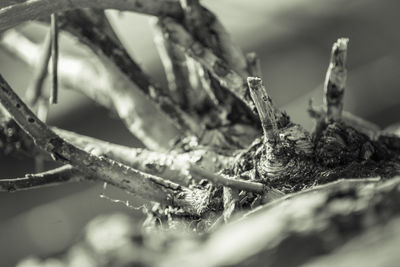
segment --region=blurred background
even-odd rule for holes
[[[345,94],[345,109],[384,127],[399,121],[400,102],[398,86],[400,82],[400,35],[398,31],[400,2],[395,0],[374,1],[370,0],[333,0],[329,1],[307,0],[264,1],[256,0],[206,0],[202,3],[216,14],[231,34],[234,40],[246,52],[255,51],[261,58],[264,80],[268,91],[277,105],[286,110],[293,120],[310,129],[313,124],[306,112],[308,101],[311,97],[317,105],[322,103],[322,87],[333,42],[339,37],[350,37],[348,57],[348,83]],[[141,205],[140,200],[110,187],[105,188],[100,184],[81,183],[14,193],[0,193],[0,266],[12,266],[20,259],[29,255],[47,255],[61,251],[77,239],[86,223],[95,216],[106,213],[119,212],[127,213],[138,220],[142,220],[141,210],[133,208]],[[123,124],[106,110],[83,96],[73,92],[62,91],[59,104],[52,106],[48,122],[56,126],[116,143],[138,147],[143,145],[125,129]],[[136,14],[112,11],[108,13],[114,27],[131,54],[156,81],[165,86],[165,79],[160,61],[153,43],[149,17]],[[29,83],[32,70],[0,48],[0,72],[21,96]],[[0,178],[20,177],[33,170],[33,160],[28,159],[0,158]],[[41,42],[44,35],[44,28],[31,22],[20,27],[36,42]],[[129,208],[100,197],[101,194],[124,201],[129,200],[133,207]],[[74,51],[73,42],[66,40],[61,44],[61,49]]]

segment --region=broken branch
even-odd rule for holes
[[[277,117],[278,110],[274,106],[271,99],[268,95],[264,87],[260,78],[254,77],[248,77],[247,81],[250,89],[250,93],[253,100],[257,109],[261,122],[265,137],[267,141],[274,142],[278,139],[277,132],[278,128]]]
[[[347,75],[347,71],[345,66],[347,57],[347,47],[349,39],[345,38],[339,38],[333,45],[331,54],[330,63],[327,72],[324,87],[324,104],[326,105],[327,115],[326,119],[329,121],[332,120],[337,120],[341,118],[343,107],[343,97],[346,83]]]

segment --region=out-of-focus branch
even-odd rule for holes
[[[166,150],[169,146],[168,141],[180,135],[179,133],[166,117],[156,109],[150,112],[148,106],[153,105],[123,74],[110,65],[104,65],[95,57],[88,57],[79,59],[63,54],[61,50],[59,65],[59,79],[61,87],[73,90],[77,90],[95,101],[101,105],[115,111],[124,122],[129,130],[136,136],[149,148],[155,150]],[[16,56],[31,67],[36,67],[38,60],[37,55],[40,54],[41,47],[33,43],[20,33],[14,30],[10,30],[3,34],[0,41],[0,45],[12,54]]]
[[[248,74],[246,70],[246,60],[244,55],[240,48],[233,42],[229,34],[216,16],[212,12],[201,5],[199,0],[180,0],[183,11],[183,15],[184,25],[188,31],[196,40],[200,42],[206,47],[212,50],[214,54],[218,55],[221,59],[225,61],[229,67],[231,69],[243,76],[247,76]]]
[[[36,105],[39,99],[43,97],[43,87],[48,71],[51,54],[51,35],[49,31],[46,36],[43,42],[42,48],[39,54],[40,55],[35,68],[34,69],[33,77],[26,91],[25,95],[28,102],[32,107]],[[18,49],[14,45],[14,49]],[[5,36],[2,40],[6,39]]]
[[[382,244],[375,240],[382,232],[375,226],[384,227],[391,221],[398,224],[399,209],[395,200],[400,196],[398,188],[400,182],[398,178],[380,185],[375,181],[359,179],[350,184],[342,180],[336,184],[326,185],[323,190],[309,191],[294,195],[290,198],[281,198],[252,211],[240,219],[213,232],[210,237],[199,243],[191,249],[180,254],[175,252],[174,257],[169,256],[162,266],[175,266],[181,264],[188,266],[293,266],[301,265],[307,266],[314,260],[319,260],[319,256],[329,255],[339,249],[343,251],[341,247],[364,233],[369,233],[371,242],[377,250],[372,251],[377,258],[382,257],[379,250]],[[399,257],[388,257],[388,260],[379,260],[377,264],[384,262],[395,266]],[[366,262],[354,257],[344,263],[351,265],[360,262],[365,266]],[[318,261],[314,266],[325,266],[325,261]],[[361,246],[360,251],[364,251],[369,246]],[[349,251],[358,255],[358,250]],[[383,212],[375,212],[378,207]],[[327,266],[337,266],[332,262]],[[295,254],[292,246],[297,247]]]
[[[0,179],[0,192],[12,192],[33,189],[50,186],[54,186],[67,183],[74,182],[80,182],[86,180],[91,180],[95,178],[89,178],[80,172],[76,169],[69,165],[64,166],[48,171],[40,173],[34,174],[28,174],[21,178],[4,179]]]
[[[236,179],[228,178],[224,176],[213,173],[205,169],[192,165],[190,165],[188,169],[189,173],[194,176],[200,177],[202,179],[206,179],[218,185],[222,185],[230,188],[252,192],[262,194],[267,190],[266,186],[260,183],[240,179]]]
[[[21,3],[27,1],[25,0],[2,0],[0,3],[0,9],[4,7],[5,7]]]
[[[52,83],[51,92],[51,103],[56,104],[58,100],[58,67],[59,49],[58,40],[59,35],[58,22],[58,17],[56,13],[53,13],[51,16],[50,32],[51,36],[51,60],[52,58],[51,65],[51,85]]]
[[[246,69],[246,60],[244,55],[240,48],[233,42],[229,34],[215,15],[209,10],[200,4],[200,0],[180,0],[183,11],[183,21],[180,21],[189,34],[193,37],[193,39],[212,51],[216,55],[226,64],[226,68],[232,70],[242,76],[244,81],[249,75]],[[223,88],[226,87],[217,80],[205,66],[200,63],[194,58],[187,56],[189,61],[194,63],[188,64],[191,77],[197,76],[203,90],[206,91],[221,113],[229,114],[229,120],[234,123],[241,121],[241,122],[256,118],[246,106],[236,97],[229,92],[229,88]]]
[[[249,97],[248,90],[243,77],[233,70],[220,58],[209,49],[205,47],[199,42],[193,39],[193,37],[179,24],[170,18],[163,18],[161,21],[168,33],[170,40],[178,45],[187,53],[197,61],[201,63],[219,82],[223,86],[232,92],[235,96],[246,104],[250,110],[254,110],[254,104]]]
[[[197,121],[181,110],[178,105],[173,102],[170,96],[166,94],[164,90],[151,81],[150,77],[148,77],[134,60],[129,55],[123,46],[111,37],[98,25],[83,11],[75,10],[63,14],[59,16],[60,24],[60,28],[66,30],[74,35],[83,43],[87,45],[108,65],[112,65],[114,69],[125,76],[133,83],[148,97],[154,102],[156,106],[172,120],[178,128],[185,132],[195,135],[201,134],[203,130]]]
[[[169,87],[170,94],[173,96],[183,109],[187,109],[189,105],[188,100],[188,94],[192,89],[188,67],[186,63],[186,57],[182,50],[175,44],[171,42],[165,36],[165,30],[159,22],[158,18],[157,20],[153,22],[154,38],[154,42],[156,46],[162,63],[164,67],[165,72]]]
[[[115,9],[125,11],[130,11],[137,12],[149,15],[160,16],[169,16],[177,18],[181,17],[182,11],[180,5],[176,2],[172,1],[156,0],[132,0],[128,1],[124,0],[54,0],[50,1],[44,0],[36,0],[32,1],[25,1],[25,2],[8,5],[1,3],[0,16],[0,32],[18,25],[23,22],[49,16],[53,13],[76,9],[86,8],[109,9]],[[7,4],[11,4],[9,0]]]

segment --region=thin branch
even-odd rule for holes
[[[165,70],[166,77],[168,81],[169,89],[169,95],[173,96],[175,100],[179,104],[182,109],[194,116],[198,116],[201,121],[202,119],[204,125],[207,115],[217,108],[221,108],[210,86],[208,75],[200,64],[185,54],[183,50],[168,38],[168,34],[163,24],[158,18],[153,24],[154,40],[159,54]],[[209,113],[205,114],[203,106],[211,104],[208,103],[212,103],[216,105],[206,111]],[[213,116],[212,120],[214,124],[218,124],[218,117]],[[198,113],[199,107],[203,112]],[[207,126],[205,125],[201,127],[206,128]]]
[[[157,19],[153,24],[154,42],[158,51],[162,63],[164,68],[169,87],[170,93],[175,98],[177,103],[179,103],[182,108],[185,109],[189,106],[187,93],[192,89],[188,67],[186,63],[186,59],[185,55],[181,49],[175,44],[171,42],[165,36],[166,32],[159,20]]]
[[[13,27],[25,21],[37,19],[41,17],[47,17],[56,12],[61,12],[69,10],[86,8],[109,9],[115,9],[123,11],[130,11],[137,12],[149,15],[160,16],[171,16],[179,19],[182,15],[182,10],[179,4],[173,1],[155,0],[132,0],[128,1],[124,0],[54,0],[50,1],[46,0],[32,0],[4,7],[0,9],[0,32]]]
[[[210,32],[211,21],[209,19],[210,16],[203,16],[207,12],[203,12],[204,8],[200,4],[198,0],[179,0],[183,10],[183,19],[182,24],[189,33],[198,41],[210,49],[216,48],[220,52],[216,42],[214,43],[215,39]],[[230,106],[224,106],[225,102],[219,101],[214,91],[219,90],[211,85],[213,79],[205,68],[201,64],[191,57],[187,55],[185,55],[186,59],[192,87],[192,92],[197,89],[207,94],[212,103],[215,105],[214,109],[220,109],[222,113],[228,114],[230,110]],[[164,30],[165,34],[168,40],[168,31]],[[184,54],[185,54],[181,48],[177,48]],[[160,25],[164,25],[164,23],[160,23]],[[213,14],[210,11],[209,14]]]
[[[80,182],[86,180],[91,180],[95,178],[89,178],[81,173],[76,169],[69,165],[64,166],[48,171],[40,173],[34,174],[28,174],[22,178],[4,179],[0,179],[0,192],[12,192],[26,190],[35,189],[50,186],[54,186],[67,183],[76,182]]]
[[[52,104],[56,104],[58,100],[58,61],[59,55],[58,34],[58,22],[57,15],[58,14],[54,13],[51,16],[51,22],[50,26],[51,30],[50,29],[51,35],[51,50],[52,66],[51,70],[52,76],[52,85],[51,102]]]
[[[205,179],[209,180],[215,184],[220,185],[226,186],[234,189],[243,190],[260,194],[264,194],[267,189],[265,185],[257,182],[253,182],[241,179],[233,179],[222,176],[211,172],[207,170],[191,164],[188,169],[189,173],[198,180]]]
[[[68,89],[75,90],[89,97],[99,104],[115,111],[124,122],[129,130],[145,144],[149,148],[155,150],[164,150],[169,148],[168,141],[180,135],[180,134],[165,116],[156,109],[150,110],[149,107],[153,104],[143,96],[133,83],[128,80],[124,75],[110,64],[104,65],[94,56],[88,56],[83,59],[61,54],[59,62],[59,81],[63,89]],[[41,53],[41,47],[35,44],[30,41],[20,33],[14,30],[9,30],[1,36],[1,44],[3,48],[29,65],[34,68],[38,63],[37,55]]]
[[[324,91],[325,95],[324,100],[324,104],[326,105],[327,115],[327,120],[337,120],[341,118],[343,107],[343,99],[344,91],[346,83],[347,75],[347,71],[345,66],[347,57],[347,47],[349,39],[345,38],[339,38],[333,45],[331,54],[330,63],[327,72],[324,87]]]
[[[378,136],[381,129],[379,126],[372,122],[368,121],[349,112],[344,110],[341,117],[342,121],[346,124],[354,128],[360,132],[366,135],[373,140]],[[327,116],[326,111],[322,108],[315,107],[312,105],[312,101],[310,101],[309,106],[307,110],[311,118],[312,118],[318,121],[324,120]]]
[[[72,145],[61,138],[52,131],[42,122],[35,115],[15,93],[1,75],[0,78],[0,102],[13,117],[16,121],[34,140],[37,146],[49,153],[55,160],[66,164],[70,164],[87,175],[97,177],[102,180],[141,197],[149,200],[171,205],[178,202],[181,207],[189,212],[199,211],[199,205],[202,211],[207,207],[207,196],[200,197],[202,190],[192,191],[176,184],[156,176],[144,173],[112,160],[102,157],[98,157],[92,154],[86,152]],[[191,197],[191,193],[197,196],[195,198]],[[201,198],[201,203],[198,202]]]

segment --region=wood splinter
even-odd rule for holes
[[[346,83],[347,75],[346,65],[347,53],[347,48],[349,40],[348,38],[339,38],[333,45],[331,54],[330,63],[328,68],[324,85],[324,104],[326,107],[327,113],[326,120],[329,121],[333,120],[336,121],[340,119],[342,114],[343,106],[343,99],[344,91]]]

